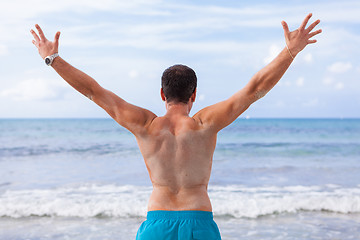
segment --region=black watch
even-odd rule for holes
[[[45,60],[45,64],[49,66],[51,66],[55,58],[59,56],[58,52],[57,54],[56,52],[55,54],[48,56],[43,60]]]

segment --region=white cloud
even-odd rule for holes
[[[305,102],[304,101],[302,105],[306,107],[315,107],[319,105],[319,99],[317,98],[313,99],[311,99]]]
[[[327,78],[324,78],[322,82],[323,84],[328,86],[329,85],[330,85],[335,81],[331,78],[329,77],[325,77]]]
[[[302,87],[304,84],[304,79],[305,78],[301,77],[296,80],[296,84],[298,87]]]
[[[286,105],[284,101],[280,100],[278,100],[275,104],[276,107],[281,108],[285,107]]]
[[[277,45],[273,44],[274,45],[271,45],[268,52],[268,56],[264,58],[263,62],[265,63],[263,64],[268,64],[280,53],[281,49],[281,47]]]
[[[211,30],[238,29],[243,27],[254,28],[252,27],[267,28],[272,27],[281,29],[280,21],[284,18],[288,21],[290,28],[294,28],[293,23],[299,25],[304,17],[303,11],[310,9],[317,9],[318,15],[323,16],[327,20],[339,22],[339,15],[343,21],[359,22],[358,18],[359,8],[353,7],[360,5],[355,1],[342,1],[341,4],[335,3],[328,4],[304,3],[300,5],[280,6],[273,4],[253,4],[249,6],[238,7],[230,6],[227,7],[210,4],[196,4],[196,2],[186,3],[173,3],[160,0],[140,0],[126,1],[106,0],[102,1],[88,0],[66,0],[58,1],[57,4],[48,4],[47,0],[14,0],[9,1],[0,8],[0,19],[4,24],[0,28],[4,32],[9,32],[6,23],[19,23],[19,22],[27,24],[29,20],[40,19],[42,15],[46,17],[50,14],[64,12],[68,13],[82,14],[84,19],[90,14],[94,12],[100,12],[114,13],[119,15],[168,16],[172,17],[166,21],[158,20],[146,22],[140,26],[131,21],[129,25],[133,27],[135,32],[140,31],[144,36],[148,33],[158,33],[165,30],[168,31],[178,32],[182,28],[184,33],[190,29],[198,29],[198,32]],[[115,22],[120,30],[125,23]],[[78,17],[76,26],[81,22]],[[90,21],[91,24],[95,25],[99,23]],[[338,11],[340,5],[343,11]],[[329,14],[329,12],[336,12],[336,14]]]
[[[0,43],[4,46],[0,53],[10,55],[5,58],[1,57],[2,61],[16,62],[16,55],[12,51],[32,48],[30,29],[35,23],[40,23],[48,37],[52,39],[56,29],[62,32],[61,43],[63,56],[76,66],[85,66],[86,72],[96,71],[96,77],[112,90],[119,88],[127,99],[140,102],[141,97],[135,97],[127,90],[139,85],[146,89],[152,84],[157,87],[159,75],[168,64],[176,61],[191,62],[204,72],[220,69],[226,73],[230,82],[239,75],[247,77],[273,59],[284,46],[284,42],[280,20],[286,20],[291,31],[296,29],[310,9],[315,13],[311,21],[320,18],[322,22],[317,29],[322,28],[325,32],[315,37],[319,42],[306,48],[298,59],[299,64],[310,65],[315,61],[316,65],[310,74],[315,78],[323,80],[320,86],[333,90],[345,88],[340,80],[346,83],[346,90],[351,89],[350,84],[329,70],[322,77],[322,71],[328,69],[326,64],[341,61],[353,63],[350,70],[358,71],[355,56],[359,56],[360,35],[353,26],[360,22],[360,2],[356,0],[347,0],[339,2],[329,1],[325,5],[321,2],[305,1],[283,5],[272,3],[245,2],[240,5],[233,1],[223,2],[144,0],[125,1],[109,0],[100,1],[88,0],[66,0],[51,4],[44,0],[14,0],[1,2],[0,11],[0,32],[7,33],[0,35]],[[37,92],[44,88],[38,93],[26,91],[26,87],[16,86],[4,90],[0,89],[0,96],[21,99],[53,99],[61,96],[58,87],[32,82],[39,85]],[[284,86],[280,90],[286,90],[287,86],[295,87],[307,83],[297,77],[309,75],[298,65],[292,67],[289,77],[282,80],[279,84]],[[35,49],[24,51],[26,59],[32,59]],[[13,71],[3,68],[0,74],[13,75]],[[29,63],[24,68],[37,68],[37,64]],[[115,72],[120,74],[120,79],[127,79],[120,83],[116,79]],[[206,104],[210,97],[202,101],[199,93],[200,104]],[[209,76],[209,81],[213,81],[218,75],[214,74]],[[154,65],[155,69],[148,67],[148,63]],[[86,60],[73,62],[81,57]],[[123,60],[125,65],[116,64]],[[138,61],[145,63],[139,67]],[[128,61],[129,55],[134,61]],[[22,76],[34,76],[29,73]],[[18,75],[13,78],[23,79]],[[232,65],[224,61],[232,61]],[[135,79],[137,81],[125,81]]]
[[[313,60],[312,54],[311,53],[307,53],[303,58],[305,62],[311,63]]]
[[[352,64],[349,62],[336,62],[326,68],[329,69],[327,70],[333,73],[343,73],[349,71],[351,68],[352,70]]]
[[[78,13],[87,13],[95,11],[116,11],[124,13],[140,13],[146,15],[148,15],[145,10],[147,9],[151,14],[155,12],[147,8],[152,5],[161,3],[161,0],[137,0],[127,1],[105,0],[100,1],[92,0],[79,0],[75,1],[71,0],[65,0],[59,1],[55,4],[51,4],[46,0],[13,0],[11,1],[7,1],[2,7],[0,11],[1,15],[5,18],[11,17],[12,18],[18,18],[25,19],[35,17],[44,14],[66,11],[70,11]]]
[[[291,86],[292,85],[290,81],[284,81],[284,85],[287,86]]]
[[[323,79],[322,82],[325,86],[329,86],[337,90],[342,90],[344,87],[345,86],[343,82],[339,82],[334,80],[334,79],[330,77],[327,77]]]
[[[335,86],[335,89],[340,90],[342,90],[344,88],[344,84],[342,82],[338,82]]]
[[[62,81],[54,81],[47,79],[29,79],[21,82],[12,88],[6,89],[0,92],[0,96],[12,99],[18,101],[41,100],[51,100],[59,98],[63,93],[64,89],[67,85]]]
[[[201,18],[208,17],[216,17],[220,20],[227,16],[231,16],[231,21],[237,26],[242,24],[253,27],[256,26],[262,27],[267,26],[281,26],[279,20],[279,16],[283,17],[287,16],[290,22],[294,21],[298,22],[298,18],[303,18],[303,12],[309,9],[316,9],[319,15],[323,16],[333,22],[360,22],[358,17],[359,13],[359,3],[353,0],[344,1],[326,4],[320,3],[305,3],[282,6],[271,4],[253,4],[250,6],[239,7],[229,6],[227,7],[210,4],[197,4],[194,2],[182,4],[160,0],[137,0],[127,1],[105,0],[101,1],[91,0],[80,0],[76,1],[70,0],[66,0],[58,1],[57,4],[48,4],[48,0],[12,0],[5,3],[0,9],[0,14],[6,18],[10,17],[17,18],[24,18],[35,17],[45,13],[49,13],[65,11],[70,11],[78,13],[86,13],[94,11],[98,11],[117,12],[127,14],[158,15],[171,15],[174,13],[197,13]]]
[[[360,5],[359,1],[355,0],[348,0],[346,1],[338,1],[330,2],[325,4],[320,2],[318,4],[314,5],[314,8],[321,18],[325,19],[329,22],[342,23],[358,23],[360,22],[360,18],[358,18],[358,17],[360,13]],[[307,9],[311,9],[311,6],[307,6],[310,7]]]
[[[144,24],[140,23],[131,25],[117,26],[111,23],[107,24],[88,25],[84,25],[80,27],[70,27],[66,29],[62,29],[62,32],[67,32],[69,37],[64,36],[60,44],[64,46],[68,46],[84,48],[93,47],[129,47],[139,49],[161,50],[162,51],[170,50],[195,52],[204,53],[226,53],[226,54],[238,52],[243,54],[247,51],[254,53],[254,50],[260,49],[258,46],[269,43],[257,40],[248,41],[232,39],[199,39],[201,29],[208,28],[212,28],[204,23],[200,24],[186,21],[182,23],[172,23]],[[90,41],[85,41],[90,31],[98,32],[105,31],[109,35],[105,37],[91,34]],[[276,57],[276,53],[270,56]]]
[[[135,70],[131,70],[128,74],[128,76],[132,79],[134,79],[138,77],[139,73]]]
[[[322,27],[323,33],[315,37],[319,41],[316,45],[317,53],[322,55],[324,57],[330,57],[332,59],[338,59],[339,56],[348,56],[349,59],[359,54],[360,34],[357,33],[350,28],[349,29],[349,25],[346,25],[339,27],[336,25],[326,25]],[[347,44],[341,44],[345,42]]]
[[[4,45],[0,44],[0,56],[3,56],[8,54],[8,49],[6,45]]]
[[[198,98],[199,101],[203,101],[205,99],[205,95],[204,94],[200,94]]]

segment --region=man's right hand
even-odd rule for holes
[[[312,37],[322,32],[322,30],[320,29],[316,31],[312,32],[312,31],[320,22],[320,20],[317,20],[310,25],[307,29],[305,29],[307,24],[312,15],[310,12],[306,17],[299,28],[291,32],[289,30],[287,23],[284,21],[282,21],[282,26],[283,26],[286,43],[293,57],[294,57],[301,51],[309,44],[316,43],[316,40],[310,40]]]
[[[37,34],[32,28],[31,31],[30,31],[33,36],[35,40],[32,40],[32,42],[37,48],[41,57],[44,59],[48,56],[52,55],[53,54],[58,53],[58,48],[59,42],[60,32],[57,32],[55,35],[54,41],[52,42],[47,39],[44,34],[42,30],[38,24],[35,25],[35,26],[39,33],[39,37]]]

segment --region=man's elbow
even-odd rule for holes
[[[255,94],[253,94],[255,101],[260,99],[264,97],[267,93],[267,91],[263,89],[258,89],[253,93]]]
[[[264,97],[267,93],[268,92],[264,84],[249,84],[246,89],[246,94],[251,101],[254,102]]]
[[[249,99],[252,103],[262,98],[266,95],[268,91],[267,91],[263,88],[254,88],[250,90],[247,93],[247,95]]]

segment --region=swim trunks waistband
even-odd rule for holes
[[[147,216],[147,220],[168,219],[191,219],[208,220],[212,220],[213,218],[213,213],[208,211],[193,211],[191,210],[177,211],[176,211],[154,210],[156,211],[148,211]]]

